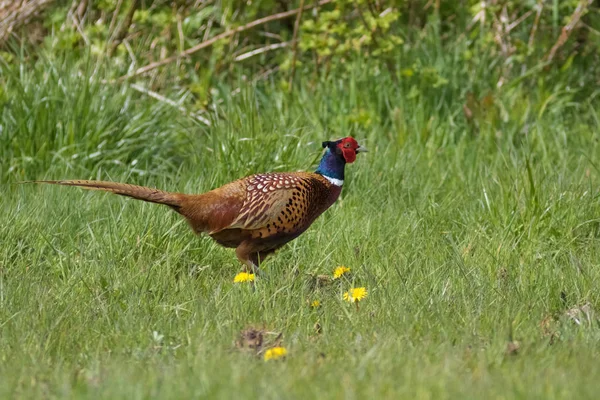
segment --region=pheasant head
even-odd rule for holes
[[[354,162],[358,153],[367,151],[367,149],[359,145],[357,141],[353,137],[348,137],[335,141],[328,141],[321,143],[326,150],[315,173],[323,176],[336,186],[342,186],[344,178],[344,173],[345,165]]]

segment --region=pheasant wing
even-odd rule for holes
[[[265,174],[255,175],[248,178],[246,189],[246,197],[238,216],[228,228],[238,228],[246,230],[254,230],[273,227],[273,232],[293,229],[304,221],[311,211],[311,198],[308,194],[312,192],[310,188],[313,184],[310,177],[297,174]]]

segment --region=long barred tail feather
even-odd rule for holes
[[[90,190],[98,190],[105,191],[120,195],[127,196],[132,198],[149,202],[167,205],[176,209],[181,208],[181,194],[166,192],[158,189],[116,182],[88,180],[58,180],[54,181],[48,180],[35,180],[21,183],[40,183],[79,187]]]

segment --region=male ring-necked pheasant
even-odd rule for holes
[[[80,187],[93,190],[101,190],[142,200],[169,206],[186,218],[195,233],[206,233],[222,246],[235,248],[238,259],[253,271],[258,270],[259,263],[276,250],[302,233],[326,210],[336,201],[342,190],[345,165],[354,162],[358,153],[366,151],[353,137],[347,137],[339,140],[323,142],[325,152],[315,173],[304,172],[270,173],[253,175],[240,179],[208,192],[194,195],[167,192],[156,189],[128,184],[102,181],[81,180],[37,181],[36,182]]]

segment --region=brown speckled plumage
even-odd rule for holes
[[[81,187],[94,190],[101,190],[142,200],[167,205],[185,217],[195,232],[208,234],[217,242],[226,247],[236,248],[236,255],[246,266],[254,270],[270,254],[305,231],[313,222],[320,215],[334,203],[341,193],[341,187],[331,182],[337,181],[326,177],[319,173],[294,172],[292,173],[269,173],[253,175],[230,183],[206,193],[194,195],[167,192],[145,187],[113,182],[78,180],[44,181],[38,182]],[[356,144],[352,151],[362,151],[354,139],[347,138],[336,142],[324,142],[328,144],[337,144],[345,140]],[[343,153],[334,149],[338,158]]]

